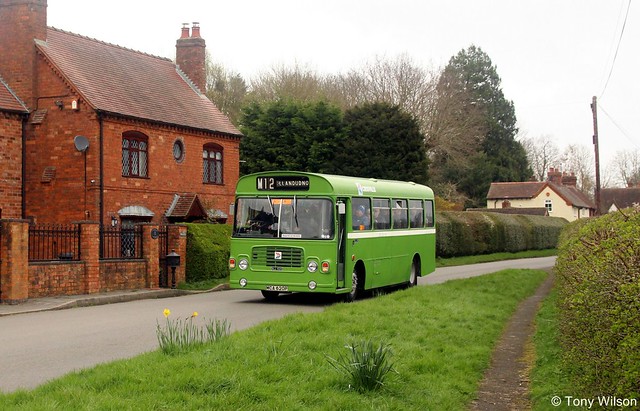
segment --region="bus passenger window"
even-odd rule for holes
[[[411,228],[420,228],[424,226],[423,217],[423,204],[422,200],[409,200],[410,227]]]
[[[371,215],[369,200],[365,198],[352,198],[352,228],[355,230],[366,230],[370,229]]]
[[[425,201],[426,221],[426,226],[429,227],[433,227],[434,225],[434,220],[433,201],[431,200],[427,200]]]
[[[394,200],[393,215],[393,229],[399,229],[408,228],[407,211],[407,200],[398,200]]]
[[[374,229],[381,230],[390,229],[391,227],[390,223],[391,219],[390,200],[388,199],[373,199],[374,223]]]

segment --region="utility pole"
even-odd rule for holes
[[[595,195],[596,211],[596,215],[600,215],[600,179],[599,156],[598,127],[597,122],[597,100],[596,96],[593,96],[591,106],[593,118],[593,129],[594,127],[593,141],[595,153]]]

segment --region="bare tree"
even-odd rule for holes
[[[292,67],[287,67],[283,65],[275,66],[268,71],[263,72],[251,80],[251,87],[250,98],[255,101],[261,102],[268,101],[274,101],[280,99],[292,99],[300,101],[315,101],[321,99],[327,99],[324,90],[325,78],[319,74],[307,67],[297,64]]]
[[[569,145],[565,149],[561,159],[562,167],[563,170],[575,173],[577,180],[577,188],[586,194],[593,196],[595,185],[595,160],[593,151],[589,147],[582,145]]]
[[[547,178],[547,173],[549,168],[559,163],[560,157],[560,151],[553,138],[547,134],[536,138],[529,138],[525,137],[520,140],[526,152],[532,170],[537,181],[545,181]]]
[[[636,149],[637,150],[625,151],[617,151],[612,161],[611,166],[612,164],[613,177],[616,185],[624,187],[634,187],[640,185],[640,150]]]
[[[230,119],[233,124],[238,125],[241,108],[243,104],[248,91],[246,83],[240,74],[232,72],[226,69],[222,65],[213,62],[207,53],[206,70],[206,85],[207,89],[205,93],[208,98]]]

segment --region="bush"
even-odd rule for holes
[[[230,246],[231,226],[224,224],[187,224],[188,228],[187,235],[187,254],[186,281],[190,283],[195,282],[203,281],[215,278],[224,278],[229,275],[228,262],[230,251]]]
[[[564,360],[576,389],[576,395],[612,395],[628,398],[638,398],[640,394],[640,207],[609,214],[596,219],[570,224],[563,233],[556,265],[559,289],[559,303],[561,319],[561,342],[564,354]]]
[[[437,228],[436,233],[436,256],[444,257],[464,256],[491,253],[546,249],[556,247],[561,230],[568,222],[562,218],[521,215],[510,215],[488,212],[465,212],[445,211],[436,213]]]

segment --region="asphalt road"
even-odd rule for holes
[[[9,392],[22,388],[29,389],[72,371],[119,359],[129,358],[158,348],[156,337],[156,322],[164,322],[163,309],[171,309],[171,318],[188,317],[195,311],[199,312],[198,320],[216,318],[229,320],[233,331],[247,328],[262,322],[296,312],[318,312],[334,302],[336,298],[320,298],[303,294],[283,295],[274,303],[266,303],[259,292],[235,290],[200,294],[161,299],[153,299],[98,306],[24,314],[0,317],[0,391]],[[556,257],[515,260],[456,267],[438,268],[436,272],[419,279],[419,285],[435,284],[450,280],[481,275],[509,268],[527,268],[540,269],[552,267]]]

